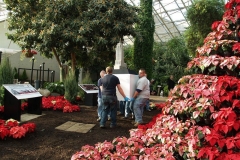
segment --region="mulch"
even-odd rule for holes
[[[134,120],[126,119],[122,119],[120,115],[117,118],[117,123],[118,127],[111,129],[109,126],[111,122],[107,122],[107,128],[102,130],[99,126],[99,122],[97,122],[97,107],[80,106],[81,110],[80,112],[64,113],[60,111],[43,111],[44,115],[37,118],[29,121],[36,124],[36,132],[27,134],[25,138],[19,139],[8,138],[4,140],[0,140],[0,154],[1,160],[17,160],[15,159],[28,160],[69,160],[73,154],[80,150],[81,147],[85,145],[93,145],[99,142],[110,141],[119,136],[129,137],[129,130],[135,128],[131,122]],[[68,121],[70,121],[82,123],[97,124],[87,133],[68,132],[55,129],[58,126]],[[158,110],[154,110],[150,112],[144,110],[144,115],[143,119],[146,124],[151,121],[153,116],[161,112]],[[0,118],[2,118],[1,114]]]

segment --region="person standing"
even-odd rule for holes
[[[175,82],[173,80],[173,75],[170,75],[170,76],[167,81],[168,89],[170,91],[174,88],[175,84]]]
[[[150,97],[150,91],[148,79],[145,77],[146,71],[145,73],[145,69],[140,69],[139,72],[139,80],[137,82],[136,87],[136,91],[134,93],[133,98],[131,98],[131,101],[134,101],[133,107],[135,118],[134,126],[137,127],[138,125],[143,123],[143,119],[142,119],[144,108],[145,105],[147,101]]]
[[[122,89],[120,83],[119,78],[111,74],[113,70],[112,67],[107,67],[106,69],[106,73],[107,73],[100,81],[100,85],[102,96],[102,103],[103,101],[101,116],[100,124],[100,128],[105,128],[105,126],[107,118],[107,114],[110,112],[111,121],[110,126],[110,128],[115,128],[116,126],[117,108],[117,104],[116,87],[121,95],[123,96],[125,101],[129,101],[129,98],[125,96],[125,94]]]
[[[100,86],[101,82],[100,83],[101,77],[102,79],[105,75],[106,73],[103,69],[100,73],[100,77],[98,81],[98,88],[99,86],[98,95],[98,107],[97,111],[98,113],[98,117],[97,121],[99,122],[101,119],[102,105],[102,99]],[[110,120],[110,114],[108,114],[108,120]]]

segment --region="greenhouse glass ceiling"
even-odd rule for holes
[[[153,0],[153,14],[155,22],[155,30],[154,37],[155,41],[165,42],[173,38],[174,37],[182,35],[183,33],[189,25],[189,23],[186,19],[186,16],[187,10],[193,2],[193,0]],[[7,17],[7,13],[5,5],[2,0],[0,0],[0,22],[6,19]],[[140,4],[140,0],[125,0],[125,1],[134,6],[139,6]],[[125,44],[129,44],[133,43],[133,38],[131,37],[126,37],[125,40]],[[225,0],[226,3],[227,0]]]

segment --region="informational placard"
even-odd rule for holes
[[[94,84],[79,84],[80,87],[87,93],[98,93],[98,87]]]
[[[40,97],[42,96],[34,87],[29,84],[3,84],[3,87],[7,90],[14,96],[18,99],[20,100],[21,99],[25,99],[29,98]]]

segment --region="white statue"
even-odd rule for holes
[[[123,43],[122,45],[121,41],[117,44],[116,51],[116,58],[115,62],[114,69],[120,69],[122,67],[127,68],[127,64],[125,63],[124,62],[124,58]]]

